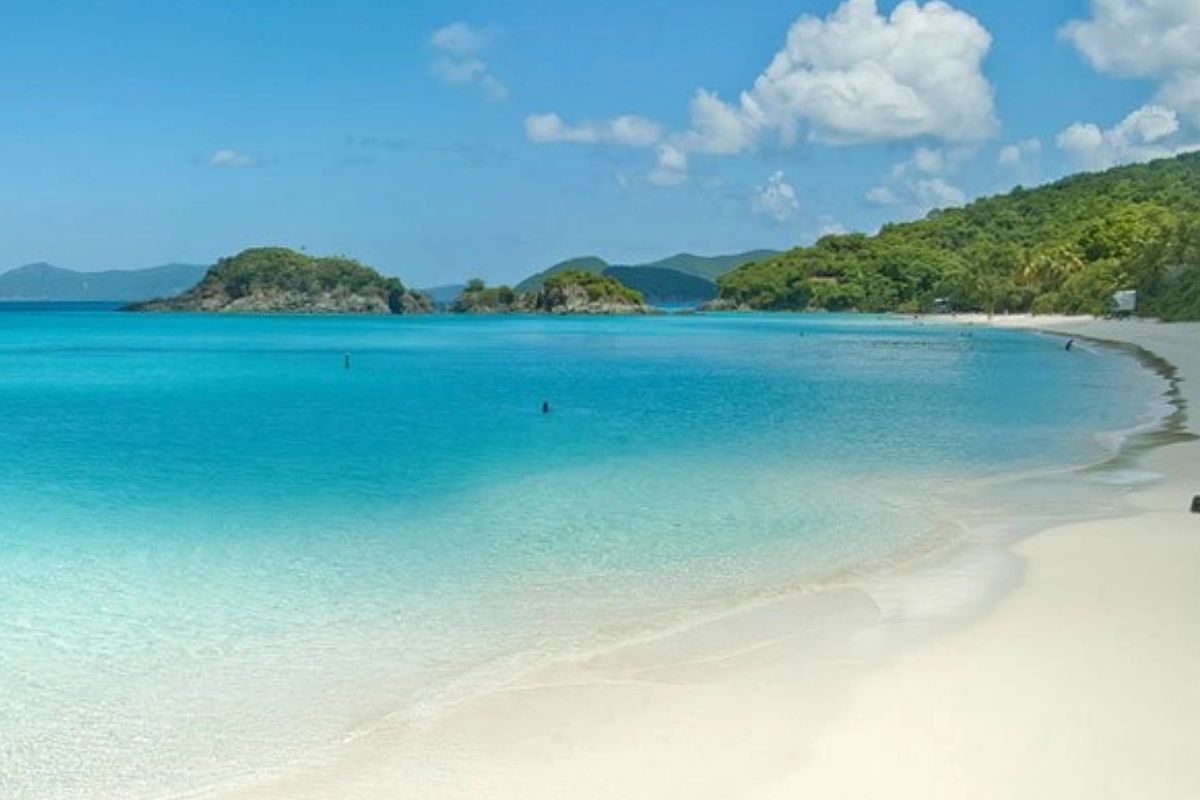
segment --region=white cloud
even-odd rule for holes
[[[998,163],[1003,166],[1016,167],[1039,155],[1042,151],[1042,144],[1039,138],[1030,138],[1004,146],[1000,150],[997,157]]]
[[[525,121],[525,130],[527,138],[536,143],[553,143],[560,142],[593,143],[599,140],[599,134],[593,127],[585,126],[571,127],[565,124],[557,114],[548,113],[528,115]]]
[[[830,235],[843,235],[849,232],[847,228],[840,223],[830,215],[821,215],[819,221],[818,238]]]
[[[1138,162],[1167,157],[1200,149],[1200,144],[1180,143],[1177,135],[1181,128],[1178,115],[1173,109],[1155,105],[1149,105],[1136,110],[1107,131],[1092,123],[1075,123],[1059,134],[1056,141],[1059,147],[1070,155],[1082,166],[1089,169],[1103,169],[1120,164]]]
[[[870,202],[877,205],[895,205],[900,203],[900,199],[892,189],[886,186],[881,185],[870,188],[866,195],[866,199]]]
[[[1165,82],[1160,88],[1156,97],[1159,102],[1178,111],[1189,123],[1193,128],[1200,129],[1200,74],[1182,73]]]
[[[486,98],[494,103],[508,99],[509,90],[492,72],[488,63],[481,57],[490,42],[491,35],[464,22],[459,21],[450,24],[434,32],[430,39],[430,44],[438,54],[430,64],[430,71],[437,78],[450,86],[477,86],[482,90]]]
[[[754,212],[768,216],[780,223],[785,222],[794,216],[799,209],[798,203],[794,187],[785,181],[784,171],[778,170],[768,178],[767,184],[756,187],[752,199],[752,208]]]
[[[461,57],[466,57],[477,53],[483,49],[487,43],[487,37],[483,32],[476,29],[464,22],[459,21],[450,24],[434,32],[431,38],[431,44],[436,48],[447,53]]]
[[[1086,167],[1098,168],[1168,156],[1197,149],[1200,129],[1200,0],[1092,0],[1089,19],[1071,21],[1060,30],[1060,36],[1073,44],[1096,71],[1114,76],[1155,80],[1159,83],[1153,99],[1112,128],[1104,131],[1094,123],[1076,123],[1059,134],[1058,145]]]
[[[634,115],[625,115],[601,122],[586,122],[576,125],[567,125],[557,113],[531,114],[525,120],[526,137],[536,143],[558,143],[563,142],[589,144],[608,143],[634,147],[649,147],[658,142],[663,136],[662,125],[652,120]]]
[[[692,127],[680,140],[688,149],[708,153],[736,153],[750,149],[766,135],[772,135],[784,146],[790,146],[803,134],[810,140],[834,145],[902,140],[927,136],[953,142],[978,141],[992,135],[996,127],[992,87],[980,69],[993,39],[977,19],[939,0],[921,3],[904,0],[888,16],[880,15],[875,0],[847,0],[826,19],[805,15],[792,24],[785,45],[755,82],[735,103],[725,103],[712,93],[700,89],[692,101]]]
[[[662,144],[657,147],[657,166],[649,175],[649,179],[652,184],[659,186],[672,186],[681,184],[687,181],[688,156],[683,151],[669,144]]]
[[[789,147],[804,139],[833,146],[930,138],[953,143],[977,142],[992,136],[997,126],[991,85],[981,69],[993,37],[977,19],[942,0],[903,0],[888,15],[880,14],[876,0],[846,0],[825,18],[804,14],[791,25],[784,45],[750,88],[728,103],[708,89],[699,88],[691,98],[689,128],[664,138],[663,143],[681,154],[735,155],[753,150],[765,142]],[[651,174],[651,182],[672,186],[687,180],[685,169],[667,168],[660,163]],[[578,125],[570,141],[601,142],[605,137]]]
[[[1061,29],[1060,36],[1073,44],[1097,71],[1125,77],[1169,77],[1184,71],[1200,72],[1200,4],[1194,0],[1092,0],[1090,19],[1071,21]]]
[[[929,174],[936,174],[942,172],[945,167],[945,154],[940,150],[924,147],[918,147],[915,151],[911,161],[912,166],[921,172]]]
[[[957,207],[965,204],[967,199],[964,192],[941,177],[917,180],[914,185],[914,196],[918,204],[924,209],[928,210],[939,208]]]
[[[219,149],[210,156],[209,162],[211,166],[223,168],[233,168],[253,166],[256,162],[251,156],[232,149]]]
[[[680,137],[680,144],[691,150],[712,154],[735,154],[750,149],[754,144],[762,124],[758,114],[752,116],[741,113],[725,103],[714,93],[699,88],[691,101],[691,130]]]
[[[963,205],[967,199],[966,194],[947,179],[946,175],[952,172],[973,153],[968,149],[952,149],[948,151],[926,147],[917,147],[909,158],[895,164],[889,172],[884,182],[870,189],[865,196],[869,203],[885,206],[904,206],[923,214],[935,208],[945,208]]]
[[[655,121],[635,115],[622,115],[610,121],[607,126],[610,139],[615,143],[635,147],[648,147],[658,142],[662,137],[663,133],[662,126]]]

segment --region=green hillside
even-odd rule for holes
[[[91,272],[81,272],[37,262],[0,274],[0,300],[83,301],[135,301],[175,294],[189,288],[202,278],[206,271],[205,266],[184,264],[170,264],[139,270],[114,270]]]
[[[372,268],[351,259],[337,256],[316,257],[281,247],[259,247],[245,250],[233,256],[220,259],[195,286],[174,297],[134,304],[126,308],[136,311],[169,311],[287,313],[424,313],[431,309],[425,296],[407,289],[398,278],[384,276]]]
[[[938,298],[946,298],[956,310],[1106,313],[1114,290],[1139,289],[1142,313],[1170,319],[1200,318],[1200,153],[1145,164],[1074,176],[1040,188],[1017,189],[1008,194],[980,200],[962,208],[933,212],[922,221],[885,226],[877,235],[850,234],[824,237],[811,247],[803,247],[741,267],[717,280],[722,305],[781,310],[921,311],[931,309]]]
[[[777,251],[769,250],[754,250],[738,254],[711,256],[700,256],[688,253],[680,253],[658,261],[633,266],[647,268],[672,270],[700,277],[714,282],[722,275],[744,264],[762,260],[777,255]]]
[[[523,280],[513,288],[518,292],[535,292],[541,289],[546,279],[553,275],[569,271],[599,274],[609,266],[607,262],[600,258],[593,256],[583,256],[561,262]]]
[[[676,270],[656,267],[610,267],[601,274],[615,279],[624,285],[641,293],[647,302],[652,304],[700,302],[715,298],[717,290],[716,285],[710,280]]]
[[[671,296],[669,301],[665,295],[656,295],[653,290],[645,295],[649,302],[700,301],[713,297],[716,289],[697,283],[683,280],[674,274],[651,275],[646,270],[663,270],[700,278],[709,283],[715,282],[718,277],[744,264],[778,255],[774,250],[756,250],[743,253],[713,256],[700,256],[688,253],[681,253],[650,263],[627,265],[610,265],[603,259],[593,256],[579,257],[562,262],[527,278],[514,287],[517,292],[534,292],[541,288],[547,277],[566,271],[579,271],[599,274],[614,275],[616,270],[621,270],[620,276],[638,275],[637,279],[646,287],[661,287]],[[638,273],[626,272],[634,268]]]
[[[567,270],[555,274],[546,279],[535,300],[535,309],[551,313],[641,313],[645,311],[642,295],[614,278],[592,272],[580,270]]]

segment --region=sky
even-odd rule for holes
[[[472,276],[510,282],[565,258],[593,253],[615,263],[637,263],[683,251],[714,254],[804,245],[829,232],[862,230],[1075,172],[1172,155],[1200,144],[1200,0],[753,0],[612,0],[590,3],[549,0],[313,0],[141,1],[5,0],[0,28],[0,270],[39,260],[77,269],[138,268],[169,262],[208,263],[249,246],[280,245],[354,257],[419,287],[457,282]]]

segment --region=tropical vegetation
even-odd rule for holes
[[[604,303],[642,305],[644,301],[642,294],[626,286],[616,279],[605,275],[577,270],[570,270],[554,274],[545,280],[541,291],[539,305],[551,302],[554,297],[580,291],[585,294],[589,303]]]
[[[560,314],[595,314],[646,313],[646,308],[641,294],[611,277],[584,270],[557,271],[544,279],[538,289],[531,291],[521,291],[505,285],[490,287],[481,279],[471,279],[449,309],[455,313],[468,313],[538,312]]]
[[[1141,313],[1169,319],[1200,319],[1200,153],[1077,176],[1035,189],[1017,188],[1005,195],[980,200],[961,208],[934,211],[921,221],[886,225],[876,235],[852,234],[825,236],[814,244],[749,264],[718,278],[719,302],[727,307],[784,310],[926,311],[947,306],[960,311],[1106,313],[1117,290],[1137,289]]]
[[[476,278],[469,281],[451,305],[450,310],[456,313],[493,313],[516,310],[531,305],[523,296],[507,285],[490,287],[481,279]]]
[[[641,292],[646,302],[653,303],[684,302],[701,302],[715,297],[717,292],[715,279],[741,265],[776,255],[776,250],[755,250],[731,255],[702,256],[686,253],[679,253],[657,261],[632,265],[612,265],[597,256],[582,256],[558,263],[521,281],[515,288],[518,293],[538,291],[549,276],[568,271],[582,271],[614,277],[624,284]]]
[[[236,255],[220,259],[194,287],[174,297],[132,305],[133,310],[259,311],[300,311],[342,313],[416,313],[430,310],[428,299],[406,288],[399,278],[384,276],[374,269],[349,258],[337,256],[312,256],[283,247],[261,247],[244,250]]]

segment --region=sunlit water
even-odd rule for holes
[[[689,614],[900,560],[943,533],[947,486],[1102,460],[1113,439],[1098,435],[1146,422],[1160,405],[1161,383],[1126,356],[1030,334],[855,317],[682,316],[644,319],[203,317],[7,310],[0,318],[0,798],[149,798],[278,765],[355,734],[386,714],[434,714],[443,700],[550,656],[576,652],[688,619]]]

